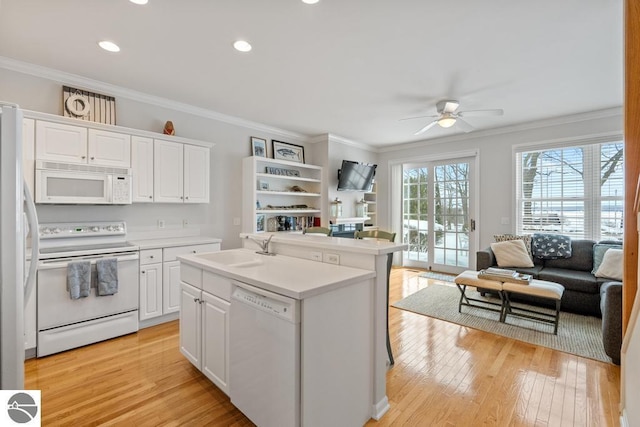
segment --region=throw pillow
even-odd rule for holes
[[[519,239],[501,242],[491,243],[491,248],[495,255],[499,267],[533,267],[534,265],[532,260],[526,250],[524,242]]]
[[[555,234],[534,233],[532,242],[533,248],[533,253],[536,258],[547,259],[570,258],[572,253],[571,250],[571,238],[567,236]]]
[[[623,249],[617,249],[609,248],[605,253],[601,263],[595,274],[596,277],[622,281],[623,271]]]
[[[500,234],[496,234],[494,237],[495,242],[501,242],[515,240],[522,240],[524,243],[527,251],[530,257],[532,257],[531,247],[532,237],[531,235],[526,235]]]
[[[602,243],[598,243],[593,245],[593,265],[592,274],[595,275],[601,264],[603,260],[605,253],[610,249],[622,249],[622,246],[620,244]]]

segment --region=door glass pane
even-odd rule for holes
[[[443,165],[438,165],[434,167],[435,223],[436,237],[434,251],[434,263],[450,266],[469,267],[469,197],[469,163],[462,162]]]
[[[403,179],[403,191],[404,197],[403,208],[403,242],[408,244],[408,249],[405,253],[405,258],[409,260],[427,262],[428,248],[427,234],[428,230],[427,220],[428,216],[428,201],[427,197],[428,193],[428,172],[426,168],[412,168],[404,170]]]

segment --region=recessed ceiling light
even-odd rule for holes
[[[120,47],[114,43],[110,41],[101,41],[97,44],[103,49],[110,52],[118,52],[120,51]]]
[[[129,1],[135,4],[142,5],[144,5],[148,3],[148,0],[131,0]]]
[[[308,4],[315,4],[319,2],[319,0],[302,0],[303,3]]]
[[[242,40],[237,40],[233,45],[235,49],[241,52],[247,52],[251,51],[252,47],[251,44],[246,41]]]

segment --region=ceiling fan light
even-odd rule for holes
[[[444,117],[443,117],[438,120],[438,125],[444,128],[448,128],[454,125],[456,121],[456,118],[448,116]]]

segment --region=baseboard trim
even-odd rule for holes
[[[139,329],[147,328],[171,321],[179,319],[179,312],[170,313],[165,315],[142,321],[139,322]]]
[[[373,413],[372,414],[372,418],[377,421],[381,419],[381,418],[390,408],[389,402],[387,397],[385,394],[384,398],[375,404],[374,404],[372,409]]]

